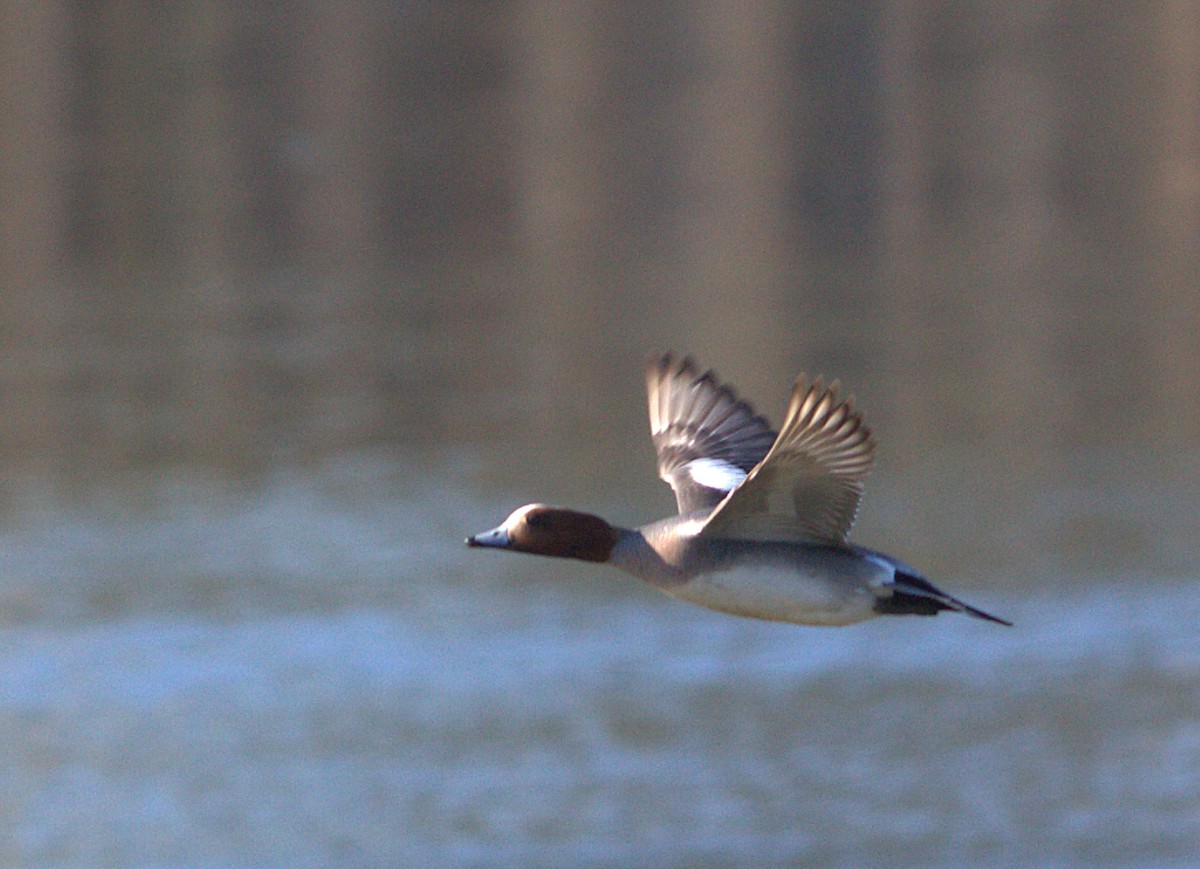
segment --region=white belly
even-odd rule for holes
[[[814,575],[792,568],[786,569],[765,565],[740,567],[725,571],[699,575],[680,585],[665,589],[669,595],[716,610],[749,617],[802,624],[834,626],[851,624],[877,616],[873,606],[878,597],[862,576],[828,574]],[[874,584],[886,583],[890,577],[880,576]]]

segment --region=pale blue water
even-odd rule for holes
[[[1013,630],[962,618],[884,619],[847,629],[809,629],[734,619],[676,602],[611,570],[466,550],[461,537],[494,523],[514,504],[472,482],[471,462],[453,456],[431,466],[370,455],[271,477],[241,490],[183,477],[71,506],[32,504],[0,532],[0,863],[7,866],[376,866],[1191,865],[1200,839],[1200,605],[1194,575],[1099,574],[1081,581],[945,583],[971,601],[1016,621]]]

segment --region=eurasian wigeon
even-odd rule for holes
[[[721,385],[712,371],[701,374],[691,360],[667,354],[647,363],[647,381],[651,433],[661,476],[674,490],[679,514],[632,530],[613,526],[596,515],[535,503],[518,508],[500,527],[467,538],[468,545],[612,564],[677,598],[735,615],[810,625],[844,626],[880,615],[934,615],[946,609],[1004,625],[1012,624],[943,592],[903,561],[847,542],[876,445],[852,399],[838,399],[838,384],[798,377],[784,422],[778,433],[727,385]]]

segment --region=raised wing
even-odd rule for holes
[[[700,534],[764,540],[844,542],[854,521],[865,480],[872,467],[875,444],[861,414],[853,408],[853,398],[839,402],[837,381],[826,387],[820,377],[810,385],[802,374],[795,385],[785,421],[768,454],[713,512]]]
[[[712,371],[699,374],[692,360],[686,357],[678,361],[670,353],[647,362],[647,383],[651,435],[657,453],[659,474],[674,490],[680,514],[713,508],[725,498],[767,454],[776,437],[766,420],[760,416],[727,385],[721,385]]]

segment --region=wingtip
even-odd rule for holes
[[[668,367],[674,359],[674,352],[670,350],[665,351],[653,351],[648,354],[646,358],[646,366],[648,370],[656,370]]]
[[[679,355],[671,350],[650,353],[646,360],[646,370],[648,379],[653,381],[663,379],[669,376],[673,378],[688,375],[695,377],[699,369],[693,357],[687,354]]]

